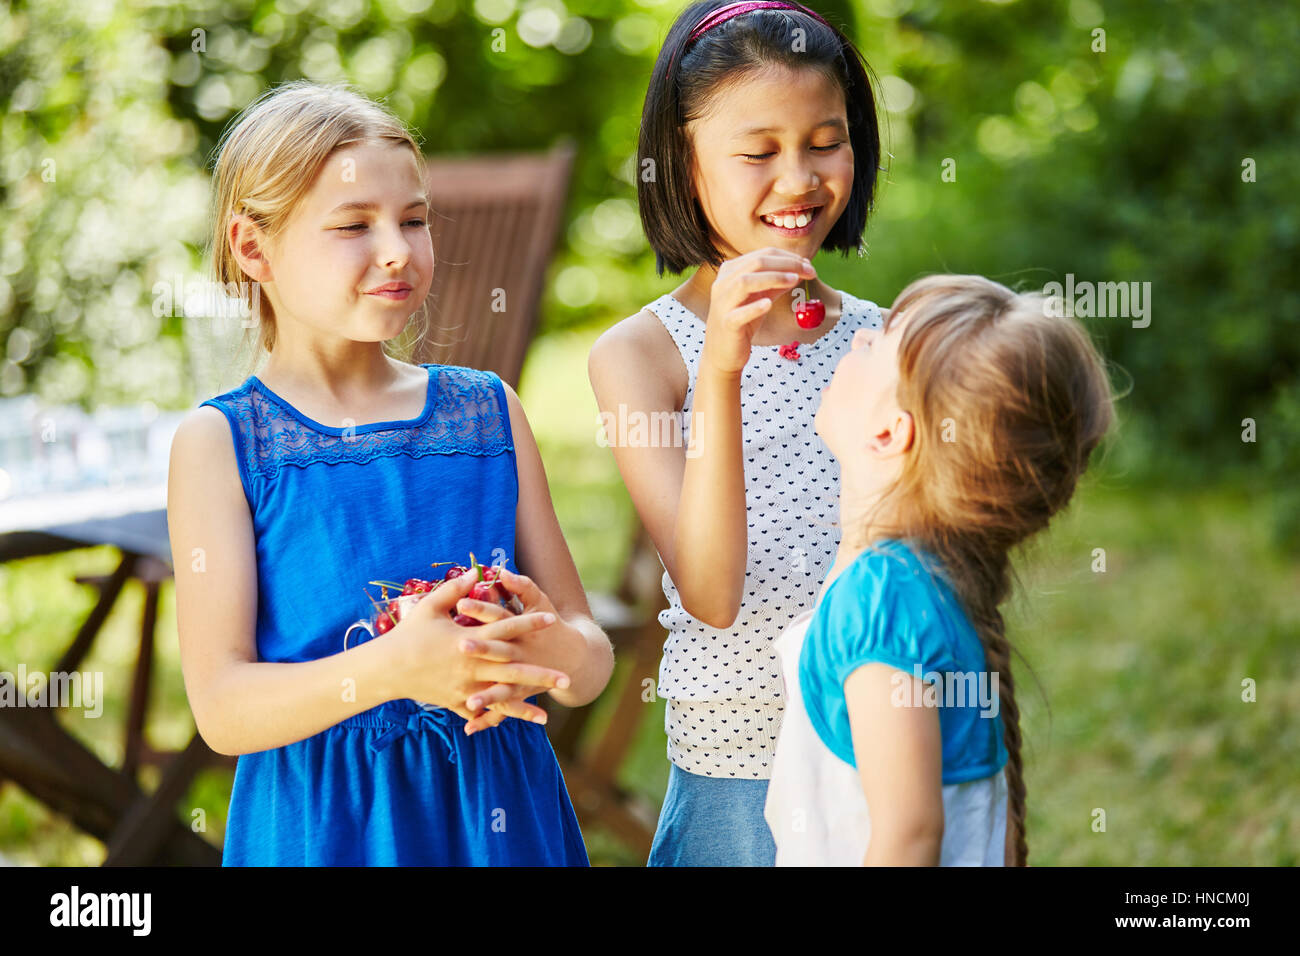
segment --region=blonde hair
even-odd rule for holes
[[[252,309],[260,331],[258,342],[267,353],[274,347],[276,335],[275,312],[257,288],[256,302],[250,302],[249,279],[231,252],[228,235],[233,216],[245,213],[274,241],[280,234],[330,156],[339,149],[356,143],[384,143],[409,146],[416,163],[423,190],[426,170],[423,154],[412,132],[384,106],[347,87],[295,81],[267,90],[232,121],[221,137],[215,152],[210,257],[216,280],[226,290],[236,289],[245,309]]]
[[[937,560],[981,639],[990,672],[997,672],[1009,787],[1006,859],[1010,865],[1025,865],[1029,853],[1025,833],[1025,791],[1018,710],[1011,670],[1011,652],[1000,607],[1012,590],[1011,550],[1043,527],[1072,497],[1078,480],[1113,421],[1113,399],[1105,366],[1084,329],[1072,319],[1049,317],[1041,295],[1016,292],[980,276],[940,275],[920,279],[903,290],[892,306],[890,322],[907,318],[899,345],[898,405],[914,418],[914,444],[898,478],[876,508],[891,510],[890,529],[871,528],[873,515],[856,532],[870,537],[891,536],[910,540]]]

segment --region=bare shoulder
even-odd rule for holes
[[[210,488],[218,483],[238,488],[242,497],[242,486],[240,482],[233,435],[225,414],[213,406],[205,405],[188,412],[178,425],[172,441],[170,462],[171,480],[197,481]]]
[[[661,321],[653,312],[646,308],[610,327],[601,334],[590,350],[588,364],[589,375],[599,401],[605,394],[633,392],[671,395],[673,408],[679,408],[684,403],[688,384],[688,374],[676,345]]]
[[[184,453],[195,451],[205,451],[219,453],[224,449],[234,454],[234,442],[226,415],[217,408],[210,405],[204,405],[190,411],[180,421],[173,438],[173,450],[179,449]]]
[[[507,403],[507,411],[513,426],[517,426],[520,422],[527,424],[527,417],[518,394],[511,384],[502,378],[501,382]]]

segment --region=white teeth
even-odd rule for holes
[[[811,222],[814,216],[815,210],[810,210],[805,212],[801,211],[797,214],[787,214],[776,216],[762,216],[765,222],[787,229],[802,228]]]

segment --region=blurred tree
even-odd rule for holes
[[[929,271],[978,272],[1025,289],[1066,281],[1151,282],[1150,326],[1136,329],[1127,318],[1095,318],[1088,323],[1133,389],[1121,407],[1146,423],[1158,450],[1176,449],[1207,466],[1260,464],[1257,447],[1283,439],[1279,428],[1260,435],[1260,446],[1241,442],[1241,419],[1267,415],[1279,389],[1300,377],[1300,226],[1299,101],[1294,52],[1300,45],[1300,6],[1132,3],[1105,9],[1091,0],[1028,0],[1013,4],[965,4],[872,0],[862,34],[881,37],[892,23],[898,33],[876,54],[888,104],[894,162],[869,235],[870,268],[849,288],[867,286],[887,302],[910,277]],[[1205,468],[1179,470],[1198,479]]]
[[[1094,0],[945,4],[932,0],[836,0],[817,7],[850,28],[878,76],[887,154],[867,259],[828,257],[822,269],[833,283],[886,303],[917,274],[938,270],[980,272],[1028,289],[1063,280],[1152,283],[1151,322],[1145,329],[1116,318],[1090,320],[1095,333],[1134,385],[1124,408],[1156,445],[1207,462],[1259,465],[1263,443],[1278,440],[1285,426],[1266,428],[1284,386],[1300,375],[1300,296],[1294,279],[1300,230],[1295,49],[1300,47],[1300,9],[1294,5],[1128,4],[1107,10]],[[269,86],[295,78],[348,82],[388,103],[424,136],[429,153],[544,148],[562,134],[581,146],[566,229],[543,311],[548,327],[617,320],[661,292],[636,216],[633,153],[645,81],[662,36],[683,5],[675,0],[203,0],[191,3],[125,0],[80,10],[21,2],[0,11],[0,97],[5,107],[0,185],[0,395],[37,390],[50,399],[107,402],[149,398],[166,407],[189,403],[180,320],[151,310],[153,284],[202,272],[208,165],[218,134],[236,111]],[[1261,419],[1259,446],[1239,441],[1244,417]]]

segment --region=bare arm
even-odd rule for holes
[[[937,708],[921,706],[923,684],[913,676],[883,663],[869,663],[853,671],[844,683],[857,765],[871,820],[871,836],[863,865],[938,865],[944,828],[942,793],[942,745]],[[900,697],[917,703],[912,707],[894,703]],[[898,681],[908,682],[900,695]]]
[[[168,490],[168,525],[174,561],[179,636],[184,683],[199,731],[212,750],[233,755],[265,750],[307,738],[344,719],[391,698],[381,645],[370,641],[350,652],[304,663],[258,663],[256,646],[257,572],[252,520],[238,475],[231,434],[225,417],[216,409],[205,405],[184,418],[172,444]],[[345,699],[349,682],[355,683],[355,699]]]
[[[747,554],[745,498],[740,424],[739,377],[702,374],[697,382],[691,432],[696,440],[690,452],[678,442],[650,441],[639,443],[621,442],[616,425],[637,413],[649,423],[680,420],[680,399],[686,388],[686,371],[668,334],[653,315],[645,313],[607,331],[593,346],[588,362],[589,377],[601,412],[610,424],[607,435],[617,466],[638,513],[680,595],[684,608],[697,619],[716,627],[729,626],[738,612]]]
[[[815,270],[799,257],[780,249],[761,249],[724,263],[713,282],[704,349],[697,371],[688,447],[665,447],[652,439],[641,448],[607,433],[617,465],[639,515],[679,593],[684,608],[697,619],[716,628],[731,626],[738,614],[743,595],[747,561],[747,515],[744,480],[740,393],[742,376],[758,324],[771,308],[770,293],[787,291],[803,277],[815,277]],[[644,311],[607,331],[594,345],[589,356],[589,376],[603,418],[615,423],[632,415],[645,415],[651,431],[664,416],[679,416],[687,385],[686,371],[671,338],[653,314]]]

